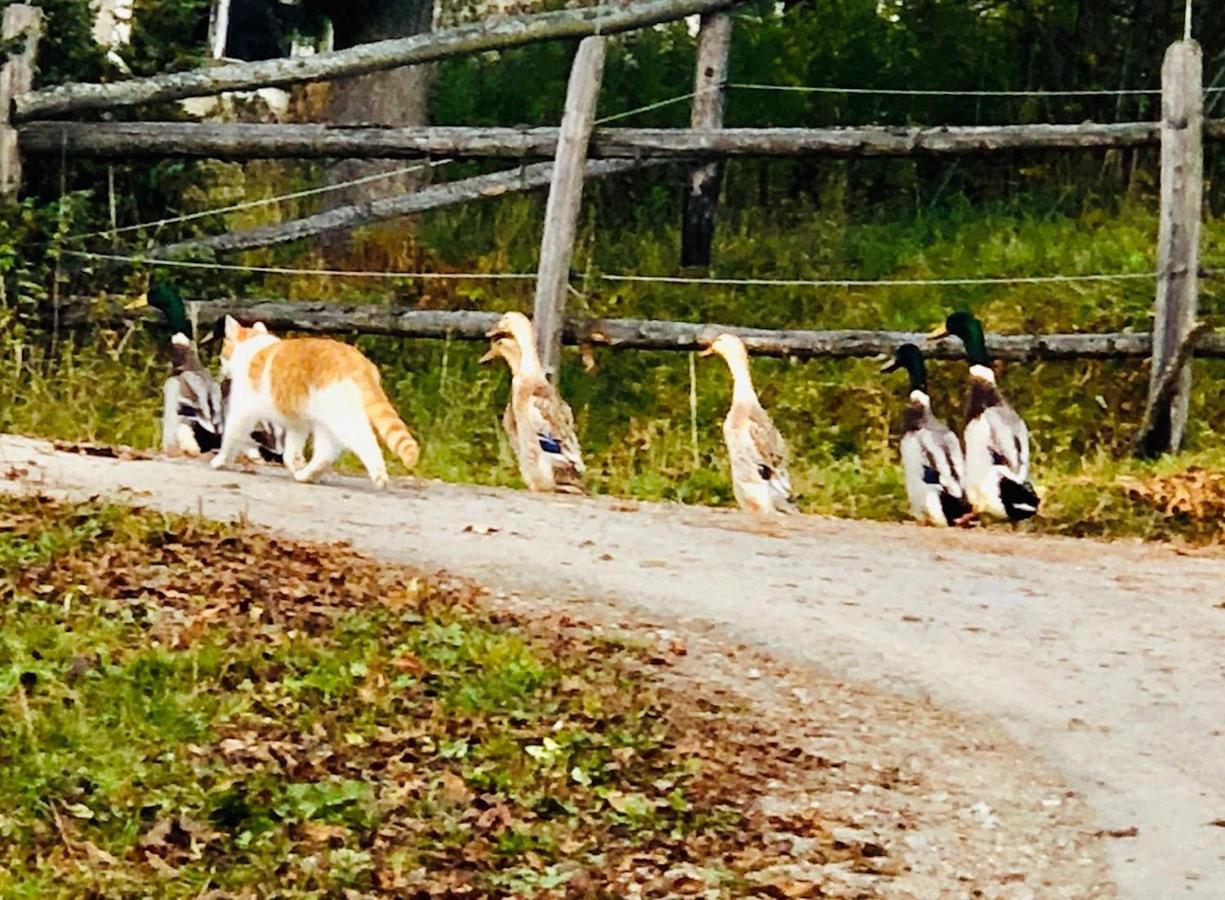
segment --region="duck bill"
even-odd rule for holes
[[[149,306],[148,296],[147,292],[140,295],[140,296],[128,303],[123,308],[126,310],[134,310],[144,308]]]
[[[926,334],[926,338],[929,340],[938,340],[949,336],[949,332],[945,326],[942,325],[935,328]]]
[[[708,346],[698,352],[698,357],[709,357],[715,354],[715,350],[713,346]]]
[[[898,370],[902,366],[895,360],[891,359],[882,365],[879,370],[882,373],[890,373]]]
[[[498,356],[497,352],[492,348],[479,359],[478,363],[482,365],[487,364],[495,360]]]

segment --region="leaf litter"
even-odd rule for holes
[[[849,775],[724,689],[676,685],[660,676],[691,651],[672,635],[661,647],[602,635],[568,618],[540,619],[493,607],[473,583],[379,564],[345,547],[288,541],[267,532],[97,502],[74,504],[27,496],[0,499],[0,690],[11,712],[0,729],[0,887],[7,893],[56,891],[72,895],[158,896],[659,897],[888,897],[892,880],[907,868],[894,841],[861,831],[814,805],[780,808],[767,802],[775,786],[801,780],[831,793],[850,793]]]

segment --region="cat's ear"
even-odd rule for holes
[[[263,334],[267,334],[268,332],[266,325],[262,322],[256,322],[252,327],[252,331],[256,333]]]
[[[230,315],[225,316],[225,338],[232,341],[236,340],[241,329],[240,323]]]

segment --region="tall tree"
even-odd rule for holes
[[[327,117],[331,123],[403,126],[426,124],[429,92],[435,67],[427,65],[400,68],[332,82],[328,92]],[[406,36],[431,30],[434,16],[434,0],[307,0],[310,9],[328,17],[332,23],[335,49],[342,49],[379,40]],[[354,203],[407,190],[412,182],[402,176],[357,186],[329,195],[331,205]],[[329,181],[337,183],[403,165],[369,161],[346,160],[337,162],[330,172]]]

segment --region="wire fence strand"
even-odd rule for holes
[[[594,125],[601,125],[631,117],[646,112],[676,104],[694,98],[700,94],[721,89],[717,86],[703,89],[699,91],[693,91],[663,100],[651,103],[632,109],[606,116],[595,120]]]
[[[77,242],[89,239],[164,227],[168,225],[184,223],[226,213],[235,212],[328,193],[446,165],[454,161],[450,159],[442,159],[364,176],[345,181],[254,200],[243,201],[229,205],[121,227],[65,237],[65,241]]]
[[[992,97],[1062,97],[1095,96],[1161,95],[1161,89],[1084,89],[1062,90],[961,90],[870,88],[827,86],[815,86],[732,82],[727,84],[727,88],[743,90],[827,94],[902,96]]]
[[[896,287],[1066,283],[1153,280],[1159,275],[1156,271],[1015,276],[966,276],[923,278],[848,279],[844,278],[806,279],[734,277],[694,277],[614,273],[593,273],[592,277],[609,282],[656,284],[786,288],[809,287]],[[113,253],[65,250],[64,254],[79,258],[122,263],[131,265],[295,276],[390,279],[485,280],[535,280],[537,274],[524,272],[495,272],[475,273],[380,271],[328,269],[230,264],[199,261],[148,258]]]
[[[701,285],[772,287],[899,287],[922,286],[969,286],[980,285],[1094,282],[1148,279],[1156,279],[1158,272],[1121,272],[1115,273],[1027,276],[951,277],[884,279],[780,279],[661,276],[618,274],[604,274],[595,276],[603,280],[617,282]]]
[[[148,258],[118,254],[71,250],[63,250],[64,255],[91,260],[124,263],[129,265],[279,275],[384,279],[488,280],[503,280],[536,279],[535,273],[468,273],[353,270],[231,264],[200,261]]]

